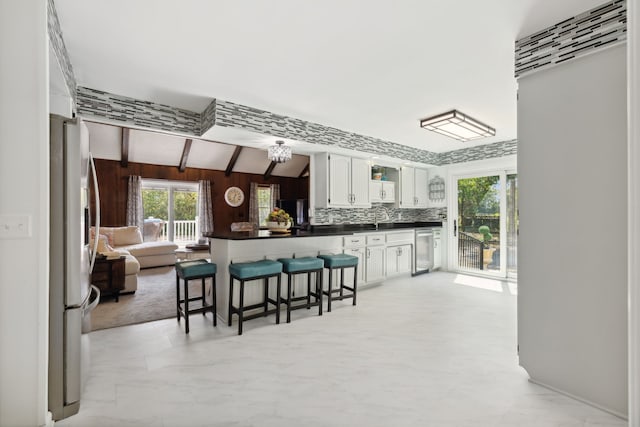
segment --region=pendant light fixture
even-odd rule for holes
[[[456,110],[453,110],[446,113],[423,119],[419,122],[421,127],[461,141],[468,141],[493,136],[496,134],[495,129]]]
[[[290,147],[284,145],[284,141],[278,140],[275,145],[270,146],[268,149],[268,159],[274,162],[279,163],[284,163],[292,158],[292,152]]]

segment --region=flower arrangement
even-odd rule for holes
[[[267,221],[271,222],[275,222],[279,224],[282,223],[287,224],[291,222],[291,217],[287,212],[282,209],[275,207],[269,214],[267,218]]]

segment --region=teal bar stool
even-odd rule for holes
[[[328,291],[323,291],[324,294],[328,296],[328,302],[327,311],[331,313],[331,304],[332,300],[341,300],[349,298],[352,298],[354,307],[356,305],[357,285],[357,279],[358,257],[346,254],[329,254],[327,255],[318,255],[318,258],[324,260],[324,268],[328,268],[329,272]],[[346,286],[344,282],[344,268],[353,268],[354,272],[353,287]],[[334,290],[332,286],[333,276],[333,271],[340,269],[340,286]],[[344,293],[344,288],[352,292],[346,295]]]
[[[217,268],[216,264],[201,259],[176,263],[175,267],[176,273],[176,297],[177,319],[179,323],[182,316],[185,320],[185,332],[189,334],[189,314],[201,313],[204,315],[208,312],[213,312],[213,326],[217,326],[216,295],[216,276]],[[201,278],[202,286],[201,296],[189,298],[188,285],[188,281]],[[206,304],[205,293],[205,278],[212,278],[212,305]],[[189,308],[189,302],[202,301],[202,306],[198,308]],[[180,299],[180,279],[182,279],[184,284],[183,294],[185,299]]]
[[[235,312],[238,316],[238,335],[242,335],[243,321],[266,316],[275,312],[277,325],[280,321],[280,305],[281,279],[282,265],[279,261],[265,260],[260,261],[241,263],[232,263],[229,265],[230,281],[230,287],[228,307],[228,325],[232,327],[232,317]],[[264,297],[263,302],[247,306],[244,306],[244,299],[245,281],[264,279]],[[268,294],[269,280],[272,276],[277,278],[277,295],[276,300],[269,298]],[[238,307],[233,306],[234,284],[234,280],[240,281],[239,298],[239,303]],[[244,311],[255,309],[263,307],[263,312],[245,316]],[[268,303],[275,305],[276,309],[268,310]]]
[[[318,315],[322,315],[322,275],[324,267],[324,261],[315,257],[303,257],[301,258],[282,258],[277,260],[283,264],[283,271],[287,276],[287,298],[281,299],[287,305],[287,323],[290,323],[291,311],[296,309],[305,308],[309,309],[313,306],[318,306]],[[307,296],[292,297],[292,277],[299,274],[307,274]],[[311,291],[311,278],[313,272],[315,279],[315,290]],[[292,306],[292,302],[298,301],[305,301],[305,304],[301,304]],[[313,295],[315,302],[310,302]]]

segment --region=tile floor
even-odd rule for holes
[[[336,303],[333,311],[318,318],[314,309],[296,311],[290,324],[275,325],[273,317],[246,322],[243,336],[235,335],[236,327],[211,327],[211,317],[192,316],[192,331],[188,337],[174,319],[99,331],[90,334],[92,366],[78,415],[55,424],[61,426],[361,426],[626,426],[627,422],[582,403],[528,382],[526,372],[518,366],[516,352],[516,301],[514,284],[441,272],[411,278],[400,278],[360,291],[356,308],[346,301]]]

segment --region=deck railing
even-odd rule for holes
[[[177,244],[196,242],[199,237],[199,229],[197,220],[177,220],[173,222],[173,241]],[[168,240],[168,234],[169,222],[165,221],[161,229],[159,240]]]
[[[480,240],[464,232],[458,232],[458,264],[460,268],[483,269],[483,253],[484,243]]]

